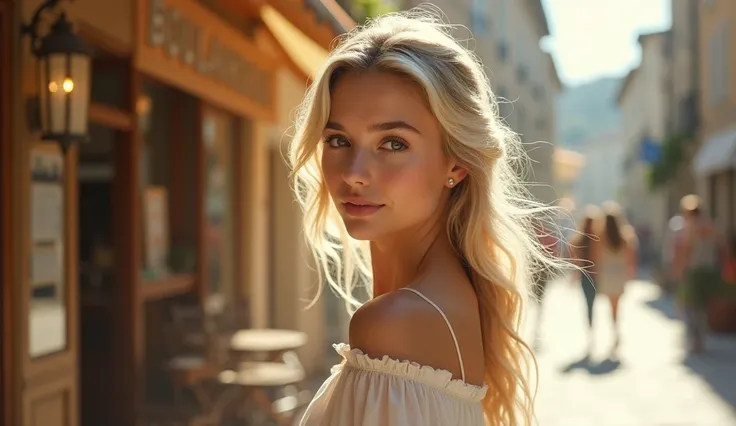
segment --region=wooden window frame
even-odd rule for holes
[[[195,204],[197,211],[195,215],[196,226],[195,237],[197,270],[191,274],[179,274],[173,273],[168,276],[149,281],[140,280],[141,289],[139,301],[141,305],[151,302],[170,298],[191,293],[199,288],[202,277],[202,270],[203,252],[201,248],[203,229],[203,218],[200,212],[203,204],[202,171],[204,163],[200,158],[202,146],[201,134],[201,123],[196,121],[195,126],[197,150],[195,154],[197,161],[195,197]],[[169,140],[170,182],[176,182],[182,173],[188,173],[181,165],[181,161],[178,155],[180,151],[178,144],[182,130],[176,125],[181,119],[180,103],[172,102],[173,110],[170,118],[172,133]],[[143,88],[144,84],[150,84],[174,90],[179,94],[179,90],[154,77],[138,72],[138,78],[140,82],[136,98],[144,93]],[[175,205],[179,195],[176,189],[169,188],[169,230],[174,226],[171,213],[176,209]],[[134,132],[140,140],[141,148],[145,142],[138,130]],[[140,234],[142,239],[142,221],[139,227],[135,232]],[[200,116],[198,100],[196,115]]]
[[[195,218],[196,225],[195,238],[197,263],[198,267],[194,274],[177,274],[152,282],[141,283],[140,304],[194,293],[201,304],[205,303],[209,293],[209,282],[206,268],[208,256],[208,249],[205,239],[206,226],[205,203],[206,192],[205,177],[206,166],[205,161],[205,148],[202,130],[205,107],[216,109],[232,116],[235,120],[233,145],[232,150],[237,162],[233,170],[231,194],[233,206],[233,232],[234,236],[233,249],[234,268],[233,275],[234,282],[242,287],[245,272],[244,267],[239,261],[244,251],[242,233],[244,228],[242,190],[243,179],[245,175],[242,159],[244,139],[243,133],[243,117],[195,98],[197,103],[195,128],[196,140],[196,171],[195,203],[196,207]],[[178,144],[180,137],[181,128],[175,124],[181,121],[181,111],[177,108],[180,104],[175,102],[171,117],[172,122],[169,154],[171,161],[170,165],[171,181],[174,182],[181,173],[188,173],[181,165],[181,160],[177,160]],[[152,76],[138,73],[140,81],[168,88],[177,89]],[[178,199],[177,190],[170,188],[169,197]],[[235,295],[241,299],[246,298],[241,287]],[[168,227],[173,227],[171,221]]]
[[[207,223],[205,211],[206,188],[206,179],[205,144],[202,133],[202,124],[204,120],[206,108],[228,115],[232,119],[231,154],[235,160],[230,164],[231,169],[232,186],[229,190],[231,206],[230,213],[232,217],[232,232],[234,240],[232,244],[232,277],[235,288],[236,303],[242,301],[246,298],[243,290],[244,268],[240,261],[244,248],[243,233],[245,216],[243,211],[242,186],[245,175],[242,159],[244,138],[244,118],[226,110],[199,100],[199,106],[197,128],[199,138],[198,167],[198,188],[200,196],[198,209],[201,241],[197,241],[202,252],[200,259],[202,265],[207,265],[209,258],[209,248],[204,239]],[[206,268],[201,268],[197,282],[197,291],[199,299],[203,304],[211,294]]]

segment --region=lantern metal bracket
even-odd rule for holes
[[[35,11],[31,19],[30,23],[21,25],[21,34],[30,36],[31,42],[31,49],[33,54],[37,56],[39,46],[37,45],[40,38],[37,31],[43,12],[47,10],[54,9],[62,0],[45,0]]]

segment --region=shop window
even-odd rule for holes
[[[143,256],[142,263],[143,282],[157,281],[175,275],[187,275],[193,277],[198,267],[197,233],[198,161],[198,108],[196,99],[174,89],[152,83],[145,84],[136,106],[139,128],[142,138],[140,172]]]
[[[215,108],[204,107],[202,119],[202,142],[204,146],[204,194],[205,237],[206,253],[206,273],[209,296],[216,298],[223,297],[229,299],[234,296],[234,245],[236,240],[233,217],[235,195],[234,174],[235,157],[234,144],[238,130],[236,118]]]

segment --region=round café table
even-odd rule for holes
[[[247,418],[247,408],[251,402],[255,402],[261,414],[265,415],[274,420],[280,425],[291,425],[298,409],[311,398],[299,398],[299,394],[283,396],[274,400],[269,395],[269,389],[277,390],[290,386],[298,388],[305,377],[305,373],[303,369],[285,363],[275,362],[240,362],[235,370],[227,370],[220,373],[217,378],[221,384],[239,387],[244,390],[243,397],[243,403],[238,410],[241,418]]]
[[[295,350],[305,345],[307,341],[307,334],[299,331],[274,329],[248,329],[238,331],[230,338],[230,346],[231,350],[242,353],[265,353],[275,355],[283,354],[285,352]]]
[[[270,387],[281,387],[297,383],[304,379],[304,371],[286,364],[277,362],[243,362],[238,365],[237,370],[227,370],[220,373],[218,378],[221,383],[228,384],[236,384],[241,386],[261,388]]]

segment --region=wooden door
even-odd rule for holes
[[[14,116],[19,124],[14,126],[13,179],[11,232],[13,256],[12,288],[13,292],[13,342],[14,406],[16,410],[13,425],[26,426],[79,426],[78,388],[78,355],[77,214],[77,178],[76,174],[77,152],[76,146],[63,156],[56,143],[38,143],[38,134],[29,132],[25,114],[21,112],[21,99],[14,101]],[[24,38],[14,53],[14,63],[19,65],[17,85],[22,88],[16,92],[23,97],[33,94],[34,83],[29,81],[37,63],[28,50],[28,40]],[[18,7],[18,2],[10,2]]]
[[[77,424],[77,344],[76,325],[75,244],[73,224],[75,195],[72,190],[74,180],[74,153],[64,159],[52,145],[39,145],[39,149],[18,149],[17,138],[29,139],[23,124],[12,126],[14,111],[18,111],[20,103],[12,80],[18,59],[23,55],[22,66],[33,66],[27,60],[30,56],[26,51],[11,51],[13,33],[17,28],[14,9],[19,3],[0,0],[0,183],[0,245],[2,289],[2,423],[10,425],[73,426]],[[26,117],[18,113],[16,117]]]
[[[65,157],[54,144],[39,144],[30,148],[27,166],[21,169],[26,190],[21,208],[27,209],[26,220],[20,235],[28,260],[22,263],[25,267],[21,276],[28,279],[19,280],[19,308],[16,317],[21,325],[16,341],[20,341],[21,387],[21,426],[76,426],[78,422],[78,347],[77,224],[76,146]]]

